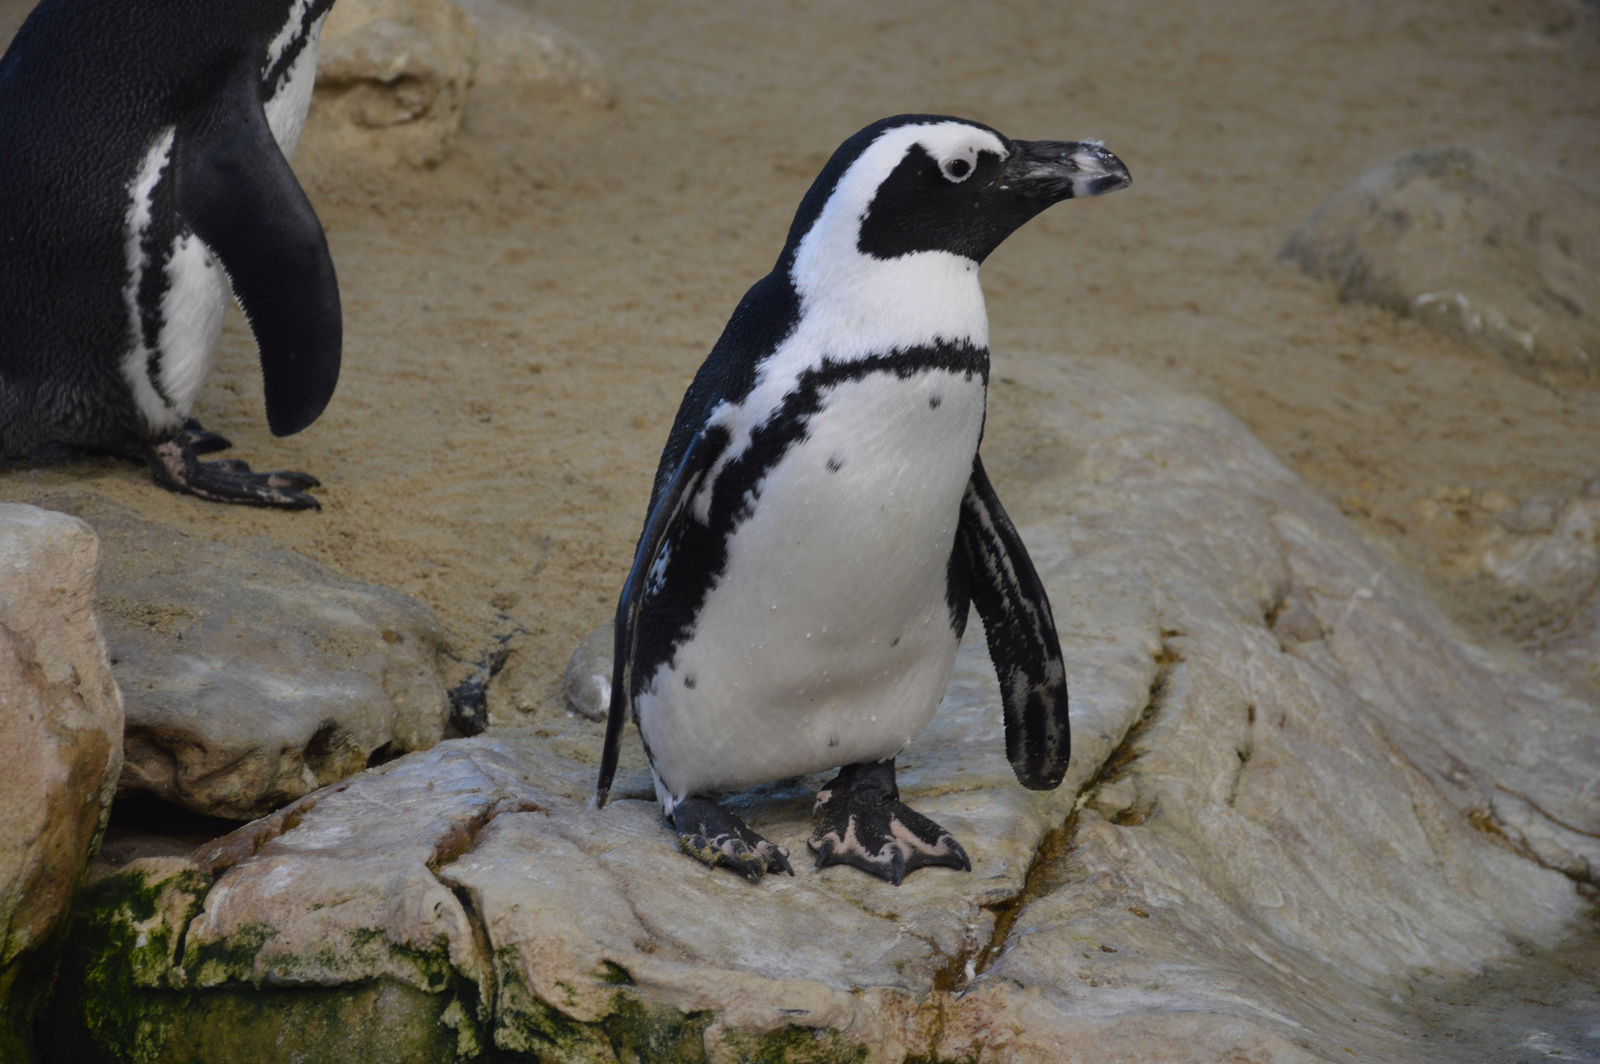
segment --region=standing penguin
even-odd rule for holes
[[[1022,785],[1040,791],[1058,786],[1068,766],[1069,738],[1065,671],[1046,593],[978,458],[989,368],[988,326],[978,266],[1014,230],[1057,201],[1118,190],[1131,181],[1123,163],[1095,142],[1015,142],[978,123],[938,116],[906,115],[880,120],[843,142],[803,199],[775,269],[748,291],[682,401],[659,466],[644,529],[618,606],[611,703],[595,802],[606,802],[626,716],[636,719],[662,807],[688,854],[756,879],[769,870],[791,871],[786,854],[715,802],[714,794],[842,765],[816,798],[824,817],[810,840],[819,867],[845,863],[898,884],[907,872],[930,864],[970,870],[970,860],[953,836],[898,800],[893,760],[927,725],[946,689],[970,604],[977,604],[1000,681],[1008,756]]]
[[[144,456],[163,487],[213,500],[299,508],[319,505],[303,490],[319,483],[304,472],[254,473],[242,461],[199,462],[197,455],[230,445],[188,419],[217,346],[230,286],[249,320],[259,350],[269,425],[275,435],[289,435],[313,423],[328,403],[339,375],[342,328],[338,286],[322,227],[287,163],[305,119],[315,79],[317,40],[332,0],[42,0],[25,21],[0,64],[0,457],[13,457],[52,443]]]

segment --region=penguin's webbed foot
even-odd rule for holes
[[[739,818],[708,798],[690,797],[677,803],[672,814],[674,826],[678,832],[680,847],[684,853],[712,867],[724,865],[753,882],[768,872],[782,871],[790,875],[794,874],[783,849],[755,832]]]
[[[320,509],[320,503],[304,489],[319,486],[320,481],[308,474],[294,471],[255,472],[241,459],[229,459],[201,462],[198,456],[231,447],[231,442],[221,435],[204,429],[192,419],[174,437],[146,446],[149,464],[156,482],[169,490],[214,501],[278,507],[288,509]]]
[[[817,855],[816,868],[839,864],[854,867],[899,886],[906,874],[923,867],[947,867],[970,872],[972,864],[959,842],[939,825],[899,801],[893,759],[885,761],[848,765],[818,793],[817,804],[825,816],[807,843]]]

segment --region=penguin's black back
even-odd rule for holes
[[[303,34],[264,72],[268,45],[290,16],[290,0],[43,0],[25,20],[0,63],[0,395],[0,456],[52,438],[79,443],[110,442],[140,436],[142,421],[118,369],[129,345],[127,311],[123,290],[127,280],[125,237],[131,184],[160,131],[192,122],[242,64],[263,75],[263,93],[299,54]],[[172,180],[155,186],[146,241],[151,247],[170,242],[179,229]],[[307,25],[326,12],[334,0],[314,0],[303,13]],[[160,283],[152,270],[145,281]]]

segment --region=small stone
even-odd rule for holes
[[[564,672],[563,687],[568,706],[577,714],[591,720],[603,720],[607,717],[611,695],[611,681],[614,651],[614,622],[608,619],[591,632],[574,651]]]
[[[1490,489],[1479,496],[1477,501],[1479,508],[1492,514],[1502,514],[1514,510],[1517,504],[1505,493],[1497,489]]]
[[[1124,777],[1104,784],[1096,791],[1090,805],[1108,819],[1113,819],[1134,807],[1138,799],[1137,785],[1133,779]]]

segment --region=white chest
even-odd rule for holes
[[[880,371],[827,388],[802,440],[789,448],[760,482],[751,514],[731,535],[725,572],[708,595],[692,635],[639,698],[640,718],[661,778],[674,794],[737,788],[798,773],[893,756],[921,731],[943,695],[956,647],[947,600],[947,576],[964,494],[981,432],[985,395],[979,374],[939,369],[903,377]]]

